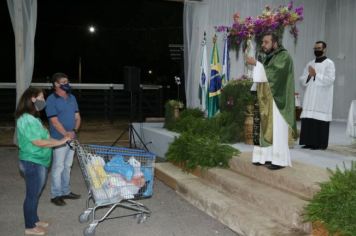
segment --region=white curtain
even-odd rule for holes
[[[352,0],[315,0],[311,1],[303,0],[294,0],[294,7],[304,5],[304,20],[298,24],[299,36],[296,45],[287,28],[283,38],[283,45],[290,53],[294,61],[294,65],[296,88],[296,92],[301,93],[301,101],[304,92],[297,79],[302,73],[306,63],[314,58],[313,51],[314,43],[319,40],[325,40],[328,44],[328,51],[327,56],[335,62],[337,75],[335,84],[334,99],[334,106],[333,115],[334,119],[346,119],[348,108],[352,99],[356,99],[356,80],[352,77],[355,63],[356,49],[356,25],[353,23],[356,16],[356,2]],[[208,59],[210,55],[212,46],[212,38],[215,32],[214,26],[225,25],[231,25],[233,20],[232,17],[235,12],[239,12],[242,19],[248,16],[255,16],[260,15],[265,6],[277,7],[281,4],[288,4],[290,1],[282,0],[217,0],[203,0],[201,3],[186,1],[184,8],[184,22],[183,26],[184,30],[186,97],[188,107],[198,107],[199,102],[198,97],[198,92],[201,48],[200,44],[205,30],[207,35]],[[234,51],[230,51],[231,69],[231,78],[239,78],[243,73],[243,59],[237,57],[238,54]],[[221,32],[218,36],[218,44],[220,51],[220,58],[222,57],[223,39]]]
[[[327,53],[334,62],[336,70],[336,77],[334,85],[334,92],[333,115],[333,119],[347,119],[348,112],[351,102],[356,99],[356,78],[355,74],[356,56],[356,26],[355,22],[356,16],[356,1],[352,0],[327,0],[326,23],[326,37],[328,45],[328,51]]]
[[[36,28],[37,10],[37,0],[7,0],[8,7],[14,32],[15,38],[16,67],[16,105],[22,93],[29,87],[31,82],[33,73],[34,61],[34,41]]]

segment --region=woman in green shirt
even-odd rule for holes
[[[20,99],[15,113],[16,123],[17,140],[19,149],[20,169],[23,173],[26,186],[26,194],[23,207],[25,222],[25,235],[44,235],[49,223],[40,221],[37,212],[39,197],[46,181],[47,174],[51,161],[52,152],[51,147],[59,146],[64,144],[71,139],[67,136],[60,140],[50,138],[47,130],[42,124],[41,120],[39,119],[41,110],[43,110],[46,104],[42,90],[35,88],[28,88],[23,94]]]

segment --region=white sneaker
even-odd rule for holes
[[[34,224],[37,226],[39,226],[43,228],[48,228],[49,224],[48,222],[42,221],[38,221],[38,222]]]
[[[45,233],[46,233],[44,229],[38,226],[35,227],[30,229],[25,229],[25,235],[45,235]]]

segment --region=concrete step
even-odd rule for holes
[[[304,223],[301,215],[303,208],[307,203],[307,202],[291,194],[257,181],[227,169],[215,168],[211,168],[213,169],[201,170],[201,177],[208,182],[220,190],[227,192],[232,196],[236,196],[240,199],[247,201],[252,204],[265,213],[277,219],[284,224],[292,228],[296,228],[306,232],[311,232],[311,225],[308,223]]]
[[[159,179],[174,189],[185,199],[195,206],[226,225],[237,233],[242,236],[305,236],[306,234],[297,230],[285,226],[272,217],[262,212],[259,208],[238,196],[232,196],[228,193],[221,190],[217,190],[203,179],[188,173],[186,173],[177,167],[169,163],[157,163],[155,175]]]
[[[248,152],[244,152],[230,160],[230,170],[237,172],[235,173],[241,174],[269,185],[291,193],[303,199],[308,200],[312,198],[316,192],[320,190],[318,183],[327,181],[329,178],[329,174],[326,169],[324,169],[297,162],[293,162],[291,167],[272,171],[263,166],[256,166],[251,164],[252,157],[252,153]]]

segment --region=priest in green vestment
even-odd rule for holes
[[[246,63],[250,65],[254,65],[253,74],[253,80],[256,86],[260,117],[260,138],[259,146],[254,146],[252,162],[256,165],[263,165],[272,170],[280,169],[287,166],[292,166],[291,161],[288,143],[288,137],[290,132],[296,139],[297,132],[295,114],[295,109],[293,60],[287,51],[279,42],[278,36],[273,33],[267,33],[263,36],[262,43],[262,50],[267,54],[263,62],[256,61],[253,57],[246,57]]]

